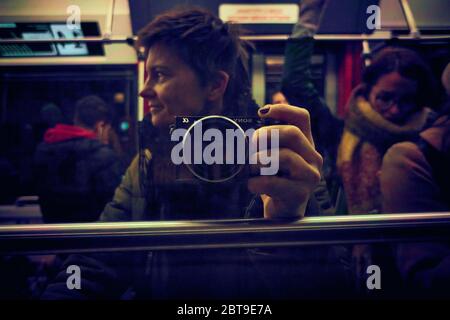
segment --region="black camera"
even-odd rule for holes
[[[171,128],[171,140],[178,143],[172,149],[171,157],[174,165],[183,165],[187,168],[191,175],[182,174],[177,170],[177,180],[191,179],[193,176],[205,182],[218,183],[238,179],[246,179],[250,174],[249,164],[252,164],[249,155],[255,152],[257,147],[252,144],[252,136],[257,129],[263,126],[282,124],[274,119],[264,119],[256,117],[229,117],[218,115],[212,115],[203,117],[176,117],[175,126]]]

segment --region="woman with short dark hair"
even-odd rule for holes
[[[303,216],[309,195],[319,180],[322,158],[314,149],[307,110],[290,106],[266,106],[257,112],[250,94],[250,83],[246,69],[246,58],[245,43],[240,39],[237,27],[232,24],[223,22],[210,12],[202,8],[172,10],[157,17],[139,33],[138,45],[144,45],[147,56],[146,64],[148,77],[140,95],[149,101],[150,111],[149,120],[154,129],[149,144],[141,151],[142,159],[133,161],[114,199],[105,209],[102,220],[191,219],[212,218],[211,212],[215,213],[214,218],[233,218],[243,217],[248,208],[252,193],[261,194],[265,217],[288,216]],[[252,115],[284,121],[290,125],[260,128],[257,132],[275,129],[280,130],[280,170],[287,173],[283,176],[263,176],[253,177],[248,180],[229,184],[175,183],[177,171],[171,160],[169,128],[175,121],[175,116],[204,116],[209,115]],[[129,199],[140,193],[139,209],[134,208],[136,204]]]
[[[309,115],[306,110],[288,105],[267,105],[257,112],[250,94],[250,84],[245,66],[246,58],[244,46],[234,25],[224,22],[204,9],[181,9],[167,12],[157,17],[139,33],[139,45],[145,46],[146,56],[147,79],[140,95],[149,102],[150,113],[146,120],[153,129],[148,144],[142,146],[141,155],[133,160],[115,194],[113,201],[106,206],[101,219],[107,221],[239,218],[246,216],[273,218],[299,218],[304,215],[310,194],[319,181],[322,158],[315,150],[309,123]],[[279,266],[286,272],[266,272],[260,275],[261,270],[254,267],[256,255],[245,250],[225,250],[205,253],[199,251],[161,252],[140,255],[136,258],[122,258],[119,263],[137,260],[145,279],[137,281],[134,273],[111,270],[90,258],[73,257],[67,263],[82,265],[82,273],[88,275],[89,287],[81,294],[113,297],[127,286],[131,276],[135,290],[151,291],[151,296],[161,298],[258,297],[300,292],[287,276],[287,267],[292,272],[299,272],[292,264]],[[261,118],[279,120],[286,124],[262,127],[256,130],[253,140],[261,142],[262,132],[278,131],[280,149],[272,151],[278,155],[280,175],[252,176],[248,180],[225,183],[207,183],[189,180],[177,181],[177,169],[172,162],[169,131],[177,116],[253,115]],[[48,288],[45,298],[71,294],[60,283]],[[286,280],[288,287],[281,285]],[[257,163],[256,168],[264,167]],[[136,294],[142,297],[142,291]]]

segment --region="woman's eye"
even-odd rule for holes
[[[159,71],[155,71],[154,73],[153,71],[153,78],[157,81],[159,82],[164,80],[165,76],[165,74],[164,73]]]
[[[392,100],[394,98],[390,95],[388,95],[382,94],[384,95],[380,95],[376,98],[379,100],[384,102],[388,102]]]

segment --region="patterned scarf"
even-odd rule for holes
[[[349,114],[338,151],[337,167],[342,179],[347,201],[348,209],[350,214],[360,214],[375,213],[381,211],[381,195],[378,178],[382,163],[382,159],[387,149],[395,143],[415,139],[427,123],[431,111],[426,107],[413,114],[401,125],[393,123],[383,118],[379,113],[375,111],[364,97],[364,89],[361,85],[355,89],[349,101]]]

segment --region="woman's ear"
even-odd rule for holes
[[[207,97],[209,101],[217,101],[223,98],[224,95],[228,85],[229,79],[229,75],[224,71],[217,71],[214,77],[209,85],[210,89]]]
[[[105,125],[105,122],[103,121],[97,121],[95,124],[95,132],[98,133],[102,131]]]
[[[109,124],[104,121],[98,121],[95,125],[95,131],[97,135],[99,141],[103,143],[108,144],[109,136],[109,132],[111,127],[110,124]]]

